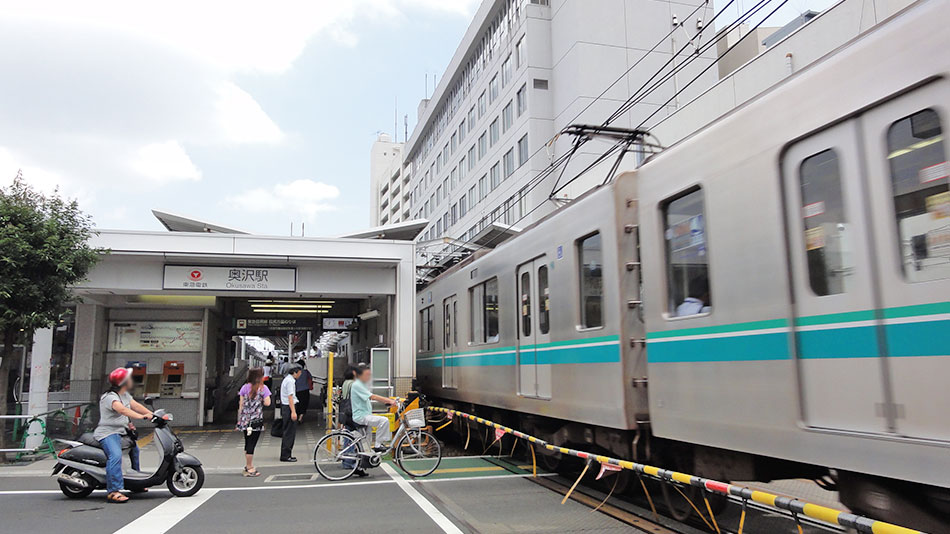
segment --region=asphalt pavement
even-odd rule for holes
[[[310,461],[314,444],[322,433],[317,424],[303,425],[294,451],[300,462],[291,464],[277,462],[278,438],[262,437],[255,463],[263,476],[250,479],[242,476],[243,456],[241,435],[228,429],[180,430],[186,450],[203,461],[207,474],[204,488],[192,498],[173,498],[163,486],[141,495],[133,495],[126,505],[107,504],[100,490],[84,500],[66,499],[51,476],[52,458],[28,465],[0,467],[0,532],[44,532],[148,534],[199,532],[259,534],[263,530],[349,533],[469,533],[631,532],[632,527],[571,500],[561,505],[561,496],[528,480],[531,468],[485,456],[446,457],[438,470],[427,479],[411,480],[389,462],[371,472],[371,477],[331,483],[320,478]],[[143,471],[156,464],[156,454],[143,439]]]

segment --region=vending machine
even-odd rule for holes
[[[184,361],[173,361],[169,360],[164,362],[163,367],[162,380],[160,396],[165,397],[180,398],[182,395],[182,390],[184,379]]]

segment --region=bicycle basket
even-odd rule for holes
[[[425,410],[421,408],[409,410],[404,414],[404,418],[408,427],[413,428],[421,428],[425,426]]]

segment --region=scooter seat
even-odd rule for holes
[[[89,432],[84,433],[78,437],[77,441],[85,445],[101,449],[102,447],[98,440],[95,439],[93,433]]]

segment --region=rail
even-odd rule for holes
[[[644,475],[675,487],[690,486],[712,493],[741,499],[743,504],[743,520],[745,515],[745,506],[750,501],[789,512],[796,521],[801,516],[848,528],[853,528],[861,534],[925,534],[919,531],[791,498],[778,496],[768,493],[692,475],[638,463],[553,445],[543,440],[486,419],[462,412],[429,405],[428,410],[468,419],[513,436],[549,450],[576,457],[587,461],[582,477],[593,462],[606,466],[634,471],[638,476]],[[720,531],[710,510],[710,517],[716,532]],[[742,520],[740,520],[739,534],[742,534]]]

